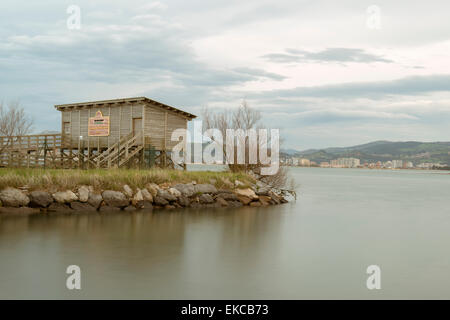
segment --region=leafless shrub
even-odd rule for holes
[[[226,129],[232,129],[236,130],[240,129],[245,130],[262,128],[261,118],[262,118],[261,112],[253,108],[244,100],[238,108],[233,110],[226,110],[219,112],[212,112],[207,108],[203,110],[202,115],[204,130],[213,129],[218,129],[221,133],[223,137],[223,141],[226,141]],[[236,147],[235,145],[234,159],[233,164],[228,164],[230,171],[235,172],[243,171],[247,172],[251,171],[260,174],[260,168],[264,166],[259,162],[256,164],[249,164],[249,150],[248,137],[246,137],[245,146],[245,164],[236,164],[237,156]],[[277,173],[273,175],[262,176],[261,180],[270,185],[277,188],[282,188],[286,187],[289,181],[285,167],[280,167]],[[223,152],[225,159],[230,159],[230,155],[227,154],[225,143],[222,143]],[[270,156],[270,150],[268,150],[269,154]],[[215,141],[219,143],[221,141]]]
[[[8,148],[13,142],[15,136],[22,136],[27,134],[31,131],[33,124],[32,120],[25,112],[23,108],[18,101],[10,102],[6,107],[3,102],[0,102],[0,136],[4,137],[0,146],[0,152]]]

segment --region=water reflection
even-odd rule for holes
[[[204,210],[191,210],[121,213],[48,215],[13,217],[0,217],[0,256],[2,256],[2,274],[8,274],[10,286],[16,281],[25,290],[14,290],[21,297],[40,293],[19,281],[25,272],[32,279],[33,269],[17,268],[17,263],[23,263],[22,259],[31,256],[27,263],[35,265],[56,290],[48,292],[49,296],[68,296],[63,287],[56,282],[63,280],[63,272],[68,264],[79,264],[89,281],[80,297],[116,297],[123,296],[123,290],[130,289],[126,297],[174,297],[173,291],[179,290],[180,298],[202,285],[214,289],[214,282],[228,277],[234,279],[236,273],[244,274],[261,264],[267,259],[267,246],[277,246],[279,234],[279,219],[271,219],[267,208],[241,208],[232,211],[224,209]],[[198,296],[203,295],[205,291],[198,291]],[[0,294],[1,298],[6,292],[2,289]],[[39,253],[38,259],[35,253]]]
[[[24,216],[0,216],[0,298],[75,298],[228,299],[295,299],[306,298],[333,299],[450,298],[450,258],[448,254],[450,239],[450,207],[448,199],[449,175],[422,172],[337,169],[291,169],[292,174],[301,184],[299,201],[285,205],[264,208],[164,211],[149,213],[118,213]],[[65,289],[66,267],[71,264],[80,265],[82,272],[82,290],[77,292]],[[366,267],[372,264],[380,265],[382,272],[382,290],[375,292],[366,289]]]

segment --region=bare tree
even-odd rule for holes
[[[212,129],[216,129],[220,131],[225,142],[226,140],[227,129],[232,129],[236,130],[240,129],[245,130],[262,128],[262,116],[259,110],[254,109],[244,100],[238,108],[233,110],[226,110],[219,112],[212,112],[207,108],[203,110],[202,115],[203,125],[205,130]],[[234,172],[239,171],[251,171],[259,175],[263,166],[259,161],[255,164],[250,164],[249,157],[249,137],[245,136],[245,164],[237,164],[236,157],[237,157],[236,146],[235,147],[233,163],[228,163],[229,170]],[[261,176],[259,178],[264,182],[274,187],[280,188],[284,188],[288,183],[287,173],[285,167],[280,167],[277,173],[273,175]],[[227,154],[227,149],[224,142],[222,144],[222,148],[225,159],[230,160],[231,156]],[[271,149],[267,151],[271,154]],[[222,142],[216,141],[218,143]]]
[[[28,134],[32,129],[33,124],[33,120],[26,114],[23,108],[18,101],[11,102],[6,106],[0,101],[0,136],[3,136],[0,146],[0,152],[6,149],[11,146],[16,136],[22,136]]]

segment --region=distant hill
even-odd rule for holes
[[[412,141],[402,142],[380,141],[376,141],[365,144],[348,147],[336,147],[317,150],[312,149],[291,153],[292,156],[300,157],[304,157],[317,162],[328,161],[342,157],[354,157],[359,158],[363,162],[386,161],[395,159],[411,161],[416,164],[423,162],[437,162],[450,164],[450,142],[424,142]]]

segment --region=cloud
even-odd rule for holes
[[[53,108],[54,104],[88,100],[108,99],[132,96],[146,96],[198,114],[203,106],[222,108],[237,106],[244,96],[252,106],[262,111],[267,126],[280,128],[289,135],[285,137],[287,145],[296,146],[300,136],[305,138],[303,147],[315,147],[357,143],[368,140],[409,138],[420,140],[420,136],[436,140],[449,135],[448,122],[450,115],[450,71],[445,63],[448,55],[450,24],[444,19],[450,2],[445,2],[422,17],[429,4],[412,5],[405,1],[399,4],[382,0],[378,5],[384,10],[382,30],[375,31],[365,28],[366,10],[356,2],[349,1],[347,6],[325,1],[297,1],[279,0],[275,6],[271,0],[251,1],[223,0],[210,2],[173,0],[150,2],[143,0],[130,0],[127,4],[102,0],[94,2],[79,0],[82,16],[82,30],[66,30],[66,5],[54,0],[48,0],[45,6],[18,0],[20,5],[0,4],[3,18],[0,22],[0,84],[1,100],[20,99],[29,114],[35,115],[38,131],[58,129],[60,125],[59,115]],[[327,39],[327,46],[323,47],[323,39]]]
[[[365,50],[356,48],[328,48],[321,51],[314,52],[294,49],[287,48],[285,53],[273,53],[262,56],[265,59],[271,62],[278,63],[322,63],[326,62],[349,63],[371,63],[376,62],[389,63],[393,63],[393,61],[374,54],[368,53]]]
[[[301,62],[302,60],[300,56],[296,55],[281,53],[274,53],[270,54],[267,54],[261,57],[271,62],[280,63],[284,63]]]
[[[232,69],[235,71],[242,74],[246,74],[250,76],[261,78],[264,78],[280,81],[285,79],[288,78],[282,75],[270,72],[265,71],[265,70],[254,68],[241,67],[239,68]]]
[[[338,98],[365,98],[378,99],[389,96],[410,95],[417,95],[438,92],[450,92],[450,74],[444,74],[442,75],[414,76],[405,77],[400,79],[385,81],[361,82],[343,83],[310,87],[298,87],[291,89],[284,89],[261,92],[254,95],[254,97],[279,98],[305,97]]]

